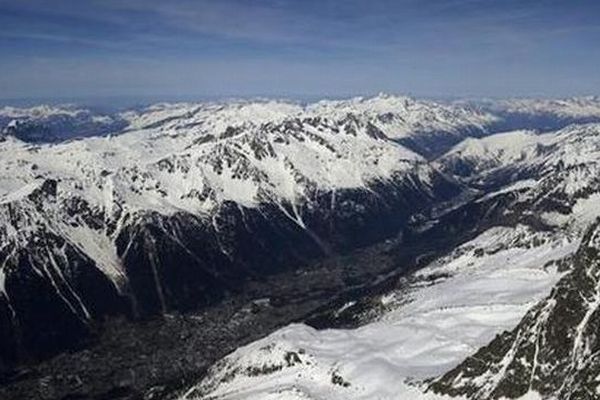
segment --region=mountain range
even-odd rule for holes
[[[161,394],[164,398],[301,399],[438,398],[451,395],[472,398],[594,398],[595,385],[598,239],[596,218],[600,216],[600,99],[594,97],[559,100],[490,100],[474,102],[435,102],[387,95],[306,104],[272,100],[236,100],[220,102],[161,104],[109,115],[69,106],[0,109],[0,369],[5,377],[7,399],[28,392],[38,377],[22,372],[67,351],[78,354],[93,345],[114,320],[134,323],[222,309],[238,298],[252,299],[249,320],[278,311],[273,293],[284,283],[311,289],[299,298],[279,300],[303,312],[279,317],[280,325],[256,329],[257,342],[246,339],[229,344],[238,350],[217,352],[210,362],[217,361],[202,377]],[[85,392],[87,376],[78,376],[80,384],[60,383],[44,394],[52,398],[99,398]],[[142,396],[164,379],[158,374],[142,383],[117,379],[121,398]],[[312,281],[311,273],[336,271],[336,265],[353,279]]]

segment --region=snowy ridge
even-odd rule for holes
[[[400,97],[381,94],[378,97],[364,99],[360,97],[344,101],[322,101],[307,107],[308,112],[320,115],[332,115],[337,118],[347,114],[355,114],[359,116],[366,116],[391,138],[398,139],[410,136],[416,136],[428,133],[439,133],[444,132],[456,135],[464,134],[465,129],[484,131],[487,126],[497,121],[497,117],[471,107],[459,107],[424,101],[418,101],[408,97]]]
[[[306,191],[312,187],[324,190],[366,187],[370,181],[390,179],[396,173],[407,171],[415,164],[425,164],[421,157],[386,138],[373,126],[354,119],[338,121],[310,119],[289,119],[279,123],[273,123],[229,126],[211,133],[175,127],[139,130],[109,138],[95,138],[55,145],[34,146],[13,141],[2,142],[0,151],[5,155],[0,162],[3,195],[20,189],[36,176],[60,178],[62,190],[80,194],[96,206],[110,206],[105,203],[111,199],[131,208],[167,212],[186,210],[193,212],[209,211],[220,202],[230,200],[246,205],[255,205],[261,200],[260,196],[294,202],[296,198],[309,195]]]
[[[371,98],[356,97],[346,100],[325,100],[305,105],[293,102],[271,100],[241,101],[203,103],[158,104],[138,112],[127,112],[121,115],[130,122],[130,127],[134,129],[155,124],[165,123],[165,127],[173,128],[197,124],[212,130],[221,130],[230,125],[237,125],[245,123],[259,124],[267,122],[278,122],[287,118],[326,118],[332,120],[339,120],[352,115],[364,122],[370,122],[385,132],[388,137],[398,139],[406,136],[445,132],[459,135],[464,130],[484,130],[486,126],[498,119],[492,115],[468,106],[447,105],[404,97],[382,94]]]
[[[506,166],[516,162],[528,160],[537,155],[537,146],[546,142],[551,142],[554,136],[546,135],[539,135],[531,131],[515,131],[492,135],[481,139],[471,138],[466,139],[454,147],[439,159],[438,163],[446,167],[449,166],[455,168],[457,173],[468,174],[478,173],[498,167]],[[461,172],[459,163],[465,164]],[[469,164],[472,168],[466,169]]]
[[[519,167],[564,164],[566,168],[590,161],[596,162],[598,154],[598,145],[597,140],[600,128],[600,124],[588,124],[586,125],[572,125],[556,132],[537,134],[532,131],[515,131],[495,134],[481,139],[470,138],[465,140],[450,150],[436,161],[441,165],[447,164],[457,159],[479,164],[477,172],[487,171],[499,167],[507,167],[513,165],[515,169]]]
[[[127,131],[156,128],[164,130],[193,130],[213,134],[224,130],[230,126],[250,125],[257,126],[267,123],[279,123],[286,119],[320,118],[335,121],[352,116],[366,123],[370,123],[385,133],[388,137],[405,142],[414,148],[428,151],[435,138],[443,138],[442,143],[456,143],[469,134],[482,135],[498,118],[469,105],[445,104],[403,97],[382,94],[371,98],[358,97],[345,100],[325,100],[311,104],[302,104],[293,101],[264,99],[219,101],[195,103],[160,103],[142,109],[130,110],[110,115],[99,114],[72,106],[42,106],[31,108],[6,107],[0,111],[0,130],[30,142],[62,141],[74,138],[97,135],[116,134]]]
[[[356,98],[344,101],[325,101],[304,107],[296,104],[276,101],[259,101],[255,102],[158,104],[140,112],[128,112],[121,115],[128,123],[127,133],[105,138],[93,138],[64,144],[32,146],[12,141],[3,144],[0,151],[9,156],[1,158],[0,167],[2,183],[0,189],[5,193],[26,185],[34,175],[61,178],[63,190],[89,193],[90,203],[104,205],[107,196],[138,209],[205,211],[220,201],[231,200],[247,205],[256,204],[260,196],[294,201],[296,197],[306,195],[304,185],[327,189],[366,187],[369,181],[391,178],[395,173],[407,170],[412,163],[424,163],[421,157],[390,140],[408,134],[418,134],[420,130],[459,130],[464,126],[483,126],[491,116],[408,99],[382,95],[371,99]],[[41,107],[44,116],[62,112],[62,108]],[[76,115],[84,111],[72,110]]]
[[[308,203],[319,193],[350,189],[370,191],[370,184],[389,181],[395,185],[399,182],[427,191],[436,172],[418,155],[389,140],[373,126],[354,119],[333,122],[319,119],[286,119],[279,123],[245,124],[210,133],[179,127],[142,129],[113,137],[88,139],[53,145],[33,145],[12,139],[0,143],[0,236],[5,254],[1,270],[8,265],[18,265],[21,251],[32,247],[31,241],[47,235],[46,230],[66,240],[87,258],[91,258],[97,267],[120,288],[126,283],[125,273],[115,243],[123,224],[134,225],[138,217],[154,211],[166,216],[184,211],[202,218],[209,225],[224,203],[229,202],[254,209],[265,203],[274,204],[295,224],[308,231],[299,209],[300,205]],[[44,185],[52,187],[52,197],[34,195]],[[42,254],[38,265],[44,264]]]
[[[132,130],[155,126],[160,126],[164,129],[192,128],[197,127],[212,133],[223,131],[229,126],[240,125],[246,123],[257,125],[268,122],[279,122],[286,118],[301,116],[304,108],[298,104],[284,101],[268,100],[246,101],[195,103],[162,103],[153,105],[139,111],[127,111],[120,115],[130,123],[128,129]]]

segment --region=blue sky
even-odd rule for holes
[[[515,1],[493,0],[296,0],[69,0],[0,0],[0,98],[51,98],[121,96],[137,97],[158,96],[253,96],[258,95],[299,97],[324,96],[335,97],[384,91],[432,97],[531,96],[560,96],[600,94],[600,2],[593,0],[523,0]]]

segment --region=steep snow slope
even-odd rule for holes
[[[577,240],[535,232],[521,225],[516,228],[493,228],[411,277],[401,290],[383,295],[378,299],[385,314],[378,320],[356,329],[319,331],[304,325],[291,325],[257,342],[238,350],[215,365],[205,379],[186,394],[183,398],[246,399],[426,399],[439,397],[421,392],[424,388],[410,384],[443,373],[490,340],[500,331],[513,328],[524,312],[547,293],[560,276],[556,263],[576,250]]]
[[[461,176],[471,176],[500,167],[507,166],[520,161],[528,160],[537,155],[538,147],[546,142],[552,142],[554,135],[539,135],[532,131],[513,131],[504,133],[500,133],[479,139],[473,138],[466,139],[451,149],[437,160],[440,166],[449,172]]]
[[[571,271],[561,279],[548,297],[530,310],[515,329],[497,336],[493,341],[435,382],[432,387],[436,392],[467,396],[474,399],[516,398],[528,393],[537,393],[542,399],[597,399],[600,392],[598,378],[600,364],[598,358],[598,337],[600,292],[598,267],[600,263],[600,229],[597,222],[586,234],[578,251],[571,263]]]

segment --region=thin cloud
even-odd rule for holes
[[[0,46],[3,56],[0,92],[15,95],[26,92],[64,90],[82,93],[96,90],[131,91],[212,91],[274,93],[336,91],[347,93],[353,91],[390,90],[457,95],[461,92],[497,95],[499,91],[543,90],[549,80],[566,91],[577,90],[586,79],[591,85],[598,81],[593,70],[600,60],[600,50],[596,44],[600,39],[600,25],[594,18],[600,6],[592,2],[540,0],[535,2],[472,0],[386,0],[304,1],[181,0],[168,2],[155,0],[55,0],[30,0],[12,1],[0,0]],[[27,60],[44,56],[47,62],[29,67]]]

